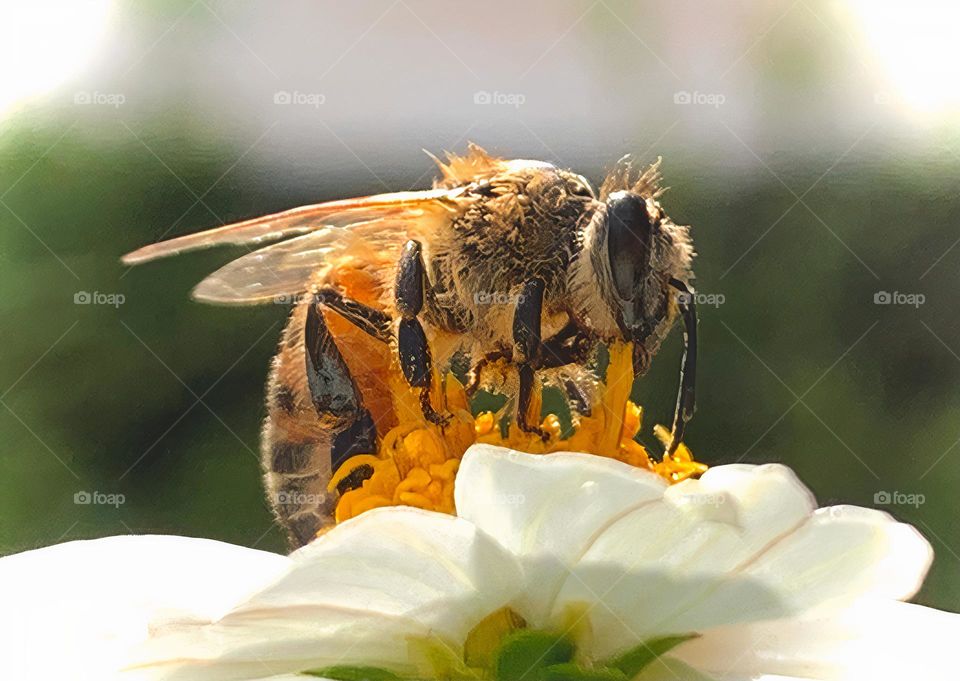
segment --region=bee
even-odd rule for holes
[[[464,156],[448,154],[431,189],[383,194],[311,205],[149,245],[124,256],[123,263],[136,264],[189,250],[227,243],[255,248],[207,277],[193,291],[194,298],[208,303],[250,305],[297,297],[270,372],[261,452],[266,486],[276,514],[296,547],[306,543],[330,522],[335,499],[324,493],[332,474],[350,455],[376,451],[378,438],[397,422],[383,376],[398,364],[408,386],[418,392],[423,419],[442,426],[449,416],[431,402],[431,377],[458,356],[470,359],[470,390],[485,386],[484,373],[496,367],[509,367],[506,392],[514,391],[517,425],[525,431],[548,437],[527,414],[537,380],[557,381],[580,411],[589,410],[590,395],[579,379],[585,363],[600,343],[632,342],[635,375],[642,375],[676,320],[683,319],[685,340],[679,392],[668,453],[673,453],[695,408],[696,322],[691,265],[694,254],[688,227],[674,224],[661,208],[659,161],[639,173],[625,156],[596,191],[583,176],[543,161],[496,158],[472,143]],[[342,492],[363,483],[360,469],[340,482]]]

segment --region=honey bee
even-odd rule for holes
[[[499,388],[514,399],[518,427],[548,438],[527,414],[537,380],[561,385],[579,410],[589,409],[591,396],[582,379],[585,363],[600,343],[632,342],[635,375],[642,375],[676,320],[683,319],[685,340],[680,383],[669,454],[676,448],[693,413],[696,354],[696,313],[691,285],[693,249],[688,227],[674,224],[660,206],[659,162],[637,173],[626,156],[595,191],[585,177],[542,161],[500,159],[471,144],[466,155],[435,159],[441,174],[430,190],[390,193],[311,205],[149,245],[123,257],[123,263],[135,264],[193,249],[225,244],[252,245],[255,249],[205,278],[193,292],[201,302],[248,305],[296,298],[269,377],[261,454],[266,486],[276,514],[296,547],[308,542],[331,520],[334,501],[325,490],[337,466],[353,454],[377,451],[378,436],[397,423],[383,377],[398,364],[409,387],[419,392],[423,419],[442,426],[449,416],[431,402],[431,383],[436,370],[446,370],[456,355],[468,357],[471,368],[470,390],[486,386],[485,372],[493,371],[502,378]],[[342,480],[340,492],[363,483],[361,471]]]

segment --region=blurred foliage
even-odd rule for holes
[[[284,547],[263,498],[257,456],[265,372],[287,312],[282,306],[236,309],[202,306],[188,299],[191,286],[238,251],[206,252],[128,270],[117,261],[121,254],[158,238],[322,199],[380,191],[373,179],[326,177],[322,190],[275,175],[251,173],[242,164],[223,177],[240,155],[234,143],[205,134],[174,113],[166,123],[124,130],[116,121],[71,127],[69,121],[19,118],[5,126],[0,154],[0,268],[2,328],[0,332],[0,551],[6,553],[65,540],[130,532],[172,533],[208,537],[278,551]],[[723,295],[721,306],[701,305],[701,369],[698,413],[689,430],[688,444],[707,463],[780,461],[789,464],[824,503],[872,505],[879,491],[922,494],[925,504],[884,507],[927,534],[939,554],[921,601],[960,611],[960,579],[955,491],[960,483],[960,393],[960,323],[955,313],[960,248],[922,275],[957,239],[960,170],[952,153],[936,149],[907,158],[877,142],[844,159],[800,202],[764,168],[744,172],[678,154],[663,165],[671,188],[662,201],[677,221],[695,225],[699,292]],[[634,395],[647,408],[646,442],[653,424],[670,422],[680,354],[679,333],[674,334]],[[800,195],[835,159],[785,156],[771,160],[771,169]],[[922,307],[873,304],[880,290],[925,294]],[[80,491],[124,494],[120,507],[74,504]],[[74,304],[78,291],[124,295],[120,306]],[[411,184],[428,165],[396,172],[397,185]]]

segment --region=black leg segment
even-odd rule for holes
[[[543,350],[541,324],[544,290],[544,282],[540,279],[534,279],[525,283],[515,312],[512,330],[514,345],[514,362],[518,365],[519,383],[517,406],[517,423],[522,431],[539,435],[542,439],[547,440],[550,435],[534,424],[530,424],[528,411],[532,398],[535,379],[534,365],[539,361]]]
[[[431,378],[431,360],[426,335],[419,321],[414,318],[400,320],[398,331],[398,346],[399,358],[402,370],[407,381],[412,387],[424,388],[430,386]]]
[[[521,291],[518,304],[515,312],[512,330],[514,345],[514,361],[520,364],[533,362],[538,358],[541,347],[541,324],[544,289],[544,282],[540,279],[534,279],[525,283]]]
[[[563,383],[563,387],[572,408],[580,415],[589,415],[591,412],[591,407],[590,400],[581,387],[572,379],[566,379]]]
[[[398,327],[397,344],[400,364],[406,380],[411,387],[420,389],[421,412],[428,421],[437,425],[444,425],[450,418],[437,413],[430,402],[430,393],[432,377],[432,362],[427,337],[417,315],[422,311],[427,293],[427,280],[421,245],[416,240],[410,240],[404,245],[398,265],[395,287],[395,305],[402,317]]]
[[[402,251],[397,270],[395,290],[395,305],[404,319],[416,317],[422,309],[424,303],[426,291],[426,278],[421,245],[416,240],[410,240],[405,245]]]

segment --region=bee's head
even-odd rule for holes
[[[691,277],[690,265],[693,254],[687,228],[673,224],[663,212],[654,196],[629,189],[608,192],[586,229],[581,263],[574,274],[574,289],[581,314],[602,337],[633,342],[637,353],[635,360],[638,372],[645,371],[647,361],[658,348],[676,315],[676,305],[670,285],[671,278],[686,282]]]

